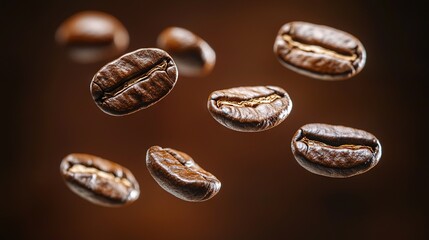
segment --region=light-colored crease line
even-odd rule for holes
[[[357,59],[357,55],[355,54],[351,55],[351,56],[338,53],[334,51],[318,46],[301,43],[297,41],[294,41],[290,35],[284,34],[283,33],[282,38],[282,39],[288,43],[288,44],[294,48],[297,48],[304,51],[322,54],[352,62],[353,61]]]
[[[102,102],[108,98],[110,98],[116,96],[120,94],[130,87],[149,78],[152,74],[158,71],[166,71],[168,66],[168,64],[167,60],[163,60],[162,63],[159,64],[152,68],[147,72],[142,75],[142,76],[128,80],[125,84],[121,85],[113,90],[111,91],[106,91],[101,99]]]
[[[323,147],[327,147],[335,149],[344,149],[344,148],[352,150],[368,149],[369,150],[372,152],[374,152],[374,151],[371,146],[360,145],[344,144],[337,146],[331,145],[315,140],[310,139],[306,137],[303,137],[300,141],[304,143],[309,147],[314,145],[318,145]]]
[[[121,183],[128,187],[132,186],[131,182],[127,179],[125,178],[121,178],[116,176],[112,173],[108,173],[101,170],[93,167],[89,167],[81,164],[75,164],[66,171],[73,174],[94,174],[98,176],[99,177]]]
[[[221,107],[223,105],[227,106],[244,107],[255,107],[261,104],[265,104],[274,102],[275,100],[283,98],[281,96],[275,93],[268,96],[259,97],[241,101],[222,100],[222,99],[217,100],[216,103],[217,107]]]

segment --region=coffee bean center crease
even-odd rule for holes
[[[221,107],[223,105],[241,107],[255,107],[261,104],[268,104],[273,102],[278,99],[279,99],[283,98],[280,95],[276,94],[272,94],[268,96],[267,96],[250,99],[241,101],[226,100],[218,99],[216,103],[217,107]]]
[[[90,174],[94,176],[119,183],[121,183],[126,186],[128,187],[132,187],[132,186],[131,182],[124,178],[118,177],[111,173],[105,172],[100,170],[96,168],[86,166],[79,164],[75,164],[67,170],[69,173],[74,174]]]
[[[374,152],[374,149],[368,146],[361,145],[347,144],[340,144],[326,143],[315,140],[310,139],[306,137],[305,137],[301,139],[301,142],[305,143],[308,146],[321,146],[330,148],[335,149],[344,149],[344,148],[352,150],[366,149],[372,152]]]
[[[105,91],[103,96],[101,98],[101,102],[103,102],[107,99],[116,96],[120,94],[132,86],[143,81],[148,80],[149,77],[153,74],[158,71],[166,71],[168,66],[168,62],[165,58],[162,62],[156,65],[146,72],[138,74],[137,76],[133,76],[126,80],[120,85],[113,89],[109,91]]]
[[[283,34],[282,37],[284,41],[288,43],[291,47],[300,49],[300,50],[304,51],[317,53],[322,54],[352,62],[356,60],[357,59],[357,55],[356,54],[348,55],[341,54],[337,52],[318,46],[314,45],[310,45],[293,40],[291,36],[287,34]]]

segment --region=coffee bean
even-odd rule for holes
[[[154,48],[148,48],[146,49],[140,49],[124,55],[118,59],[107,64],[98,71],[93,78],[90,87],[93,99],[101,110],[108,114],[117,116],[129,114],[148,107],[154,104],[166,96],[173,88],[177,80],[178,75],[176,66],[173,60],[165,51]]]
[[[79,196],[93,203],[104,206],[113,207],[121,206],[129,204],[135,201],[139,196],[140,192],[138,183],[131,172],[123,166],[96,156],[85,154],[74,153],[65,157],[61,162],[60,169],[62,175],[68,187]]]
[[[165,190],[171,194],[185,201],[198,202],[204,201],[210,199],[218,193],[221,187],[221,183],[215,176],[198,166],[192,158],[185,153],[169,148],[162,148],[158,146],[154,146],[148,149],[146,157],[146,164],[150,173],[157,183]]]
[[[79,62],[86,63],[95,62],[108,59],[120,54],[123,53],[128,46],[129,40],[129,36],[127,31],[120,21],[108,14],[96,11],[83,11],[85,12],[80,12],[66,19],[59,27],[56,33],[56,41],[61,45],[67,47],[70,57]]]
[[[204,76],[211,72],[215,64],[216,56],[214,51],[203,39],[191,32],[183,28],[175,27],[170,27],[161,32],[158,38],[157,43],[158,47],[168,52],[174,59],[181,75],[193,77],[194,76]]]
[[[292,102],[286,91],[279,87],[271,86],[256,86],[252,87],[240,87],[216,91],[210,94],[208,101],[208,110],[215,120],[226,127],[236,131],[251,132],[256,132],[266,130],[274,127],[281,123],[289,114],[292,108]]]
[[[280,62],[289,69],[313,78],[327,80],[341,80],[351,78],[361,71],[365,64],[366,58],[366,52],[363,46],[359,40],[350,34],[327,26],[313,24],[305,22],[291,22],[282,26],[277,35],[274,46],[274,52]]]
[[[315,123],[317,124],[309,124],[305,125],[298,130],[293,137],[291,147],[294,156],[298,163],[310,172],[329,177],[344,178],[349,177],[363,173],[375,166],[381,158],[382,148],[377,138],[368,132],[348,127]]]

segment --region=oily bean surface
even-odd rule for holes
[[[162,148],[158,146],[154,146],[148,149],[146,157],[146,164],[150,173],[157,183],[165,190],[176,197],[186,201],[195,202],[199,202],[207,200],[216,195],[219,191],[222,183],[212,174],[206,171],[196,164],[194,160],[188,155],[180,151],[169,148]]]
[[[274,46],[274,52],[280,62],[288,68],[299,73],[313,78],[325,80],[342,80],[350,78],[359,73],[364,67],[366,60],[366,52],[361,42],[355,37],[348,33],[331,27],[304,22],[291,22],[282,26],[277,35]]]
[[[103,111],[108,114],[117,116],[129,114],[148,107],[154,104],[166,96],[173,88],[177,80],[178,74],[176,66],[172,58],[164,50],[153,48],[144,48],[128,53],[104,66],[96,73],[91,82],[90,89],[93,98],[98,107]]]
[[[213,118],[221,124],[226,127],[233,130],[245,132],[256,132],[270,129],[281,123],[289,114],[292,108],[292,102],[289,96],[285,90],[279,87],[271,86],[252,86],[250,87],[239,87],[215,91],[211,93],[208,99],[208,109]]]
[[[69,188],[79,196],[95,204],[104,206],[113,207],[123,206],[134,202],[139,196],[140,192],[138,183],[132,173],[126,168],[118,164],[102,158],[88,154],[74,153],[65,157],[62,161],[60,167],[61,174]]]
[[[309,171],[313,173],[329,177],[345,178],[364,173],[374,167],[380,161],[382,150],[381,145],[378,139],[372,134],[362,130],[342,126],[316,123],[302,126],[293,136],[291,146],[293,155],[300,165]]]
[[[200,37],[186,29],[177,27],[169,27],[162,31],[158,37],[157,42],[158,47],[168,52],[172,56],[176,63],[179,71],[181,75],[190,77],[199,76],[204,76],[210,73],[214,69],[216,58],[216,54],[209,44]]]
[[[83,11],[73,15],[64,21],[58,28],[55,36],[58,43],[66,47],[71,58],[79,62],[86,63],[95,62],[111,58],[124,52],[128,46],[129,42],[129,37],[128,32],[120,21],[107,13],[95,11]]]

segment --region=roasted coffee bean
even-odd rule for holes
[[[93,78],[90,87],[93,99],[101,110],[108,114],[117,116],[129,114],[148,107],[154,104],[163,98],[172,90],[177,80],[178,75],[176,66],[173,60],[165,51],[154,48],[148,48],[146,49],[140,49],[124,55],[118,59],[107,64],[98,71]]]
[[[292,102],[286,91],[279,87],[271,86],[256,86],[252,87],[240,87],[216,91],[210,94],[208,101],[208,109],[213,118],[226,127],[236,131],[251,132],[256,132],[266,130],[274,127],[281,123],[289,114],[292,108]]]
[[[179,71],[181,75],[193,77],[194,76],[204,76],[211,72],[215,65],[216,57],[214,50],[201,38],[193,33],[185,29],[177,27],[170,27],[162,31],[157,40],[158,47],[165,50],[172,56],[176,63]]]
[[[94,11],[83,11],[85,12],[80,12],[70,17],[61,24],[56,33],[56,40],[58,43],[67,47],[70,57],[78,62],[87,63],[106,60],[122,53],[123,53],[128,46],[129,40],[129,36],[127,31],[120,21],[114,17],[106,13]]]
[[[61,162],[60,169],[62,175],[68,187],[79,196],[93,203],[104,206],[113,207],[121,206],[129,204],[135,201],[139,196],[140,192],[138,183],[131,172],[123,166],[96,156],[85,154],[74,153],[65,157]]]
[[[157,183],[165,190],[171,194],[183,200],[193,202],[200,202],[210,199],[218,193],[221,187],[221,183],[215,176],[198,166],[192,158],[185,153],[169,148],[162,148],[158,146],[153,146],[148,149],[146,157],[146,164],[150,173]]]
[[[289,69],[313,78],[327,80],[341,80],[351,78],[361,71],[365,64],[366,58],[366,52],[363,46],[359,40],[353,36],[347,33],[327,26],[319,25],[303,22],[291,22],[282,26],[277,35],[274,46],[274,52],[280,62]]]
[[[375,166],[381,158],[382,148],[377,138],[368,132],[348,127],[315,123],[317,124],[309,124],[305,125],[298,130],[293,137],[291,147],[294,156],[298,163],[310,172],[329,177],[342,178],[349,177],[363,173]]]

